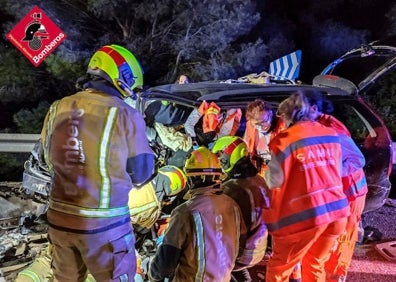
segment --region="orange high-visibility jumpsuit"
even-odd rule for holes
[[[340,140],[335,131],[316,122],[308,121],[302,121],[295,124],[278,134],[270,143],[271,157],[265,177],[269,187],[270,203],[270,209],[264,212],[264,217],[273,241],[273,254],[267,265],[266,282],[281,281],[289,281],[289,277],[296,265],[302,261],[302,279],[306,281],[324,281],[325,277],[324,265],[340,234],[344,231],[349,209],[348,201],[342,189],[341,172],[341,158],[342,154]]]
[[[365,163],[364,157],[356,146],[354,150],[352,146],[348,146],[348,151],[353,153],[356,157],[350,157],[346,159],[352,165],[349,165],[346,173],[342,178],[344,192],[348,198],[351,212],[347,222],[346,231],[339,237],[337,246],[332,250],[330,258],[325,266],[326,272],[326,281],[331,282],[338,282],[345,281],[348,269],[351,263],[356,242],[358,238],[358,226],[361,219],[361,215],[364,209],[365,201],[368,188],[363,167]],[[337,134],[350,137],[350,133],[344,124],[331,115],[322,114],[318,120],[319,122],[336,130]],[[346,147],[349,143],[341,145]]]
[[[363,169],[365,163],[363,155],[350,137],[350,133],[344,124],[331,115],[323,114],[318,118],[318,122],[335,130],[341,138],[341,143],[343,151],[343,168],[344,170],[342,180],[344,192],[349,200],[350,209],[351,213],[347,220],[346,231],[338,238],[338,242],[335,248],[331,251],[331,255],[325,266],[326,272],[326,281],[331,282],[338,282],[345,281],[348,269],[351,263],[356,242],[358,235],[358,226],[361,219],[361,215],[364,209],[366,195],[368,190],[365,175]],[[292,273],[291,278],[301,277],[301,268],[297,267]]]

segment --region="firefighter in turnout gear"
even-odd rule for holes
[[[239,205],[241,209],[247,230],[247,240],[245,248],[241,256],[237,257],[236,265],[233,271],[239,271],[253,266],[261,261],[264,257],[267,245],[267,228],[264,222],[263,215],[264,210],[269,208],[269,200],[266,194],[266,184],[263,178],[259,175],[257,170],[250,160],[246,143],[240,137],[232,136],[225,136],[218,139],[211,150],[218,155],[221,166],[227,177],[223,182],[223,189],[224,193],[234,199]],[[238,276],[238,273],[233,274]]]
[[[191,153],[190,157],[186,160],[184,170],[187,176],[190,189],[186,195],[188,200],[174,209],[171,214],[169,224],[165,230],[163,242],[159,247],[150,265],[149,272],[149,281],[161,281],[167,277],[171,277],[175,281],[190,281],[196,279],[200,281],[220,281],[229,282],[238,254],[243,247],[246,230],[239,207],[233,199],[223,193],[220,184],[220,178],[222,171],[217,156],[204,147],[200,147]]]
[[[128,203],[128,194],[132,186],[139,186],[150,180],[154,172],[154,156],[145,134],[145,123],[141,114],[125,103],[124,99],[134,95],[134,89],[142,85],[143,81],[142,70],[139,63],[131,52],[119,45],[106,45],[95,52],[90,60],[87,71],[90,78],[83,84],[83,90],[54,102],[47,113],[42,130],[41,137],[45,160],[52,176],[52,188],[47,216],[49,223],[49,239],[52,246],[52,264],[55,280],[64,281],[84,281],[89,271],[97,281],[133,281],[136,269],[136,262],[134,245],[135,239],[130,218]]]
[[[134,226],[147,229],[151,228],[160,216],[163,205],[170,201],[172,197],[183,191],[187,184],[187,179],[185,174],[182,170],[175,166],[167,165],[158,169],[157,175],[148,183],[141,187],[132,189],[129,193],[129,200],[128,204],[131,216],[131,220]]]
[[[187,180],[183,171],[177,167],[168,165],[160,168],[154,178],[148,183],[139,189],[133,188],[129,193],[129,200],[128,204],[131,214],[131,221],[135,229],[142,228],[147,232],[146,228],[151,228],[160,215],[162,204],[168,204],[166,198],[173,197],[181,192],[185,189]],[[15,282],[44,282],[53,281],[53,273],[51,268],[52,250],[51,243],[39,256],[35,258],[34,262],[23,270],[19,272]],[[90,273],[84,282],[95,281]],[[140,278],[139,273],[134,278]],[[143,274],[141,269],[137,272]]]

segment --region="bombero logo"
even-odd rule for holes
[[[49,37],[47,31],[45,27],[41,22],[42,13],[33,13],[32,18],[33,16],[33,21],[30,23],[28,25],[25,29],[25,35],[22,41],[28,41],[28,45],[30,49],[35,51],[40,49],[42,45],[42,40],[44,39],[48,39]]]
[[[66,38],[66,36],[62,30],[51,20],[46,15],[37,5],[7,34],[7,37],[13,45],[21,51],[36,67],[44,61],[46,57],[52,53]]]

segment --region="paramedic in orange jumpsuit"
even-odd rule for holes
[[[41,135],[45,159],[52,177],[52,188],[47,216],[49,223],[49,240],[52,245],[52,265],[55,281],[84,281],[89,271],[97,281],[133,281],[136,272],[135,239],[131,224],[128,203],[128,194],[132,186],[139,186],[149,180],[154,171],[154,156],[145,134],[145,123],[141,114],[124,102],[126,98],[133,95],[134,87],[142,85],[142,72],[139,64],[133,54],[123,47],[116,45],[106,45],[95,52],[89,63],[87,72],[92,78],[84,84],[84,89],[71,96],[67,96],[53,103],[50,108],[45,119]]]
[[[270,154],[268,144],[273,138],[282,128],[282,122],[273,117],[273,108],[267,103],[261,99],[257,99],[247,105],[246,114],[246,126],[245,133],[243,138],[248,147],[249,153],[252,161],[263,177],[266,166],[270,159]]]
[[[287,128],[274,137],[270,144],[271,157],[265,176],[269,189],[270,208],[264,211],[264,217],[273,242],[273,253],[267,264],[266,282],[283,281],[289,281],[289,277],[298,263],[302,261],[302,281],[325,281],[325,274],[324,265],[339,236],[345,229],[347,218],[350,214],[348,201],[343,191],[341,176],[342,167],[341,160],[342,154],[340,140],[335,131],[310,119],[310,105],[303,93],[294,93],[279,105],[278,113],[284,120]]]
[[[333,108],[330,101],[328,101],[319,93],[313,92],[307,94],[307,98],[311,106],[311,118],[326,126],[333,128],[338,134],[340,138],[343,151],[343,175],[342,180],[344,192],[349,200],[350,209],[351,213],[348,219],[346,230],[338,239],[337,247],[332,251],[329,261],[325,264],[326,274],[326,281],[331,282],[342,282],[346,280],[347,272],[352,260],[355,245],[358,239],[358,228],[364,208],[365,204],[366,195],[368,191],[367,182],[363,168],[365,164],[365,160],[363,155],[352,139],[350,133],[343,123],[342,123],[333,116],[322,112],[332,112]]]

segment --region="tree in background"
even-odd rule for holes
[[[55,100],[71,93],[75,91],[74,85],[77,77],[83,75],[86,70],[82,66],[84,61],[86,61],[86,53],[79,54],[70,49],[67,43],[60,46],[55,54],[51,54],[39,67],[35,67],[10,43],[4,40],[5,36],[31,9],[35,5],[41,1],[15,1],[1,0],[2,8],[2,13],[7,20],[1,25],[4,27],[2,44],[0,46],[0,59],[2,63],[0,65],[0,85],[3,85],[0,90],[0,107],[14,110],[14,115],[21,115],[20,111],[24,113],[31,111],[37,121],[32,123],[25,123],[27,127],[24,127],[20,121],[18,125],[14,122],[21,119],[10,116],[1,121],[7,124],[1,124],[0,131],[7,132],[38,133],[42,127],[38,125],[43,121],[45,113],[42,109],[38,111],[34,108],[42,108],[43,102],[49,104]],[[49,17],[60,26],[60,20],[53,14],[52,10],[45,10]],[[76,22],[71,17],[71,23],[76,24]],[[79,42],[76,37],[76,47]]]
[[[101,46],[113,43],[123,45],[134,52],[141,62],[145,71],[145,85],[154,85],[173,81],[181,73],[188,73],[195,81],[206,80],[236,78],[252,72],[260,72],[267,69],[270,61],[292,51],[286,47],[269,50],[261,37],[250,40],[245,37],[259,21],[260,15],[256,10],[254,1],[226,0],[159,0],[147,1],[141,0],[131,1],[119,0],[109,1],[49,0],[45,1],[31,0],[12,1],[8,0],[1,0],[3,12],[6,16],[4,35],[36,4],[67,34],[67,40],[36,69],[12,46],[3,49],[2,56],[8,60],[1,71],[9,73],[5,78],[1,102],[12,102],[31,101],[30,108],[36,103],[46,101],[51,102],[74,91],[74,81],[83,74],[90,55]],[[285,38],[277,36],[272,42],[287,46]],[[21,103],[17,110],[24,110],[25,105]],[[11,124],[11,130],[15,130],[15,124]],[[18,66],[12,70],[12,64]],[[23,127],[16,128],[24,132]],[[26,92],[30,93],[26,100]]]
[[[224,1],[194,0],[159,0],[147,1],[141,0],[131,1],[119,0],[109,1],[49,0],[45,1],[31,0],[14,1],[10,0],[0,0],[3,34],[0,57],[2,61],[0,72],[5,75],[0,78],[1,87],[0,92],[0,107],[6,109],[12,108],[15,112],[9,114],[0,128],[0,132],[39,133],[47,106],[55,100],[75,91],[74,86],[76,79],[84,74],[88,60],[94,51],[103,45],[115,43],[125,46],[133,52],[141,62],[145,70],[145,78],[146,86],[174,81],[179,72],[188,73],[195,80],[201,80],[234,78],[251,72],[264,70],[264,58],[268,59],[266,46],[262,40],[256,39],[253,43],[239,38],[247,34],[260,18],[255,9],[254,1],[228,0]],[[4,40],[5,36],[36,4],[67,34],[67,39],[36,69],[13,46]],[[11,163],[9,154],[6,154],[6,162]]]
[[[391,8],[386,14],[386,18],[389,24],[389,26],[387,29],[387,33],[390,35],[396,35],[396,4],[394,4]]]
[[[225,0],[175,0],[133,1],[133,5],[126,5],[123,0],[109,2],[107,1],[90,1],[86,8],[99,19],[107,19],[107,22],[112,21],[117,28],[111,32],[102,33],[99,39],[99,45],[111,42],[118,42],[134,52],[141,61],[146,71],[146,80],[155,84],[173,82],[180,73],[189,73],[194,80],[201,80],[234,78],[259,69],[262,71],[265,67],[263,59],[266,55],[266,47],[261,39],[254,42],[243,42],[237,41],[243,36],[249,33],[259,20],[260,16],[255,9],[254,1]],[[256,57],[255,63],[247,62],[247,55]]]
[[[394,109],[396,108],[396,69],[394,69],[385,76],[380,78],[374,85],[365,95],[363,98],[371,104],[375,110],[383,119],[385,123],[391,134],[393,140],[396,141],[396,113]]]

